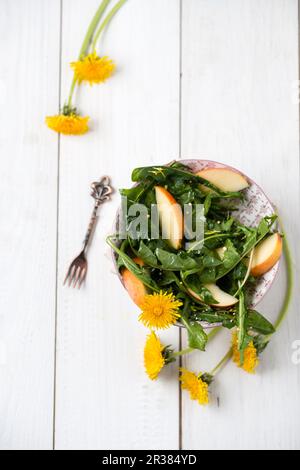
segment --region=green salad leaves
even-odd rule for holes
[[[189,168],[177,162],[167,166],[157,166],[137,168],[132,172],[132,181],[136,183],[135,187],[121,190],[121,195],[127,198],[127,207],[143,203],[151,226],[151,210],[156,201],[155,187],[159,186],[165,189],[183,210],[185,205],[190,205],[194,223],[198,213],[193,208],[198,204],[203,206],[204,223],[202,239],[189,240],[188,245],[183,238],[180,249],[175,249],[168,239],[141,236],[133,237],[130,231],[126,229],[126,239],[120,240],[117,235],[108,238],[108,242],[114,251],[121,274],[123,269],[129,270],[135,278],[142,282],[149,294],[163,292],[172,293],[174,297],[182,302],[178,320],[187,330],[190,348],[205,350],[208,338],[203,326],[217,324],[228,329],[237,328],[238,346],[243,364],[243,352],[251,340],[262,350],[275,330],[272,324],[259,313],[249,307],[251,303],[251,293],[257,281],[251,274],[251,260],[255,247],[273,232],[276,215],[263,218],[255,228],[241,223],[235,215],[237,209],[244,201],[244,191],[224,192],[205,179],[192,173]],[[215,288],[236,300],[231,303],[223,303],[214,297]],[[127,219],[127,228],[132,222],[132,217]]]

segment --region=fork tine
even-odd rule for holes
[[[81,274],[83,270],[83,267],[82,266],[78,266],[78,268],[76,272],[76,276],[74,276],[73,287],[75,289],[78,282],[79,282]]]
[[[85,266],[82,271],[81,277],[79,281],[78,288],[79,289],[80,289],[82,284],[85,279],[87,271],[87,269]]]
[[[64,280],[63,285],[65,285],[69,277],[74,266],[73,267],[73,263],[70,264],[72,265],[70,265]]]
[[[78,267],[76,264],[74,264],[71,271],[69,279],[68,286],[70,287],[72,283],[73,283],[76,276],[76,274]]]
[[[78,257],[74,259],[69,268],[66,276],[64,282],[64,286],[67,282],[69,288],[71,286],[76,289],[77,285],[79,290],[86,276],[87,270],[87,262],[83,251]]]

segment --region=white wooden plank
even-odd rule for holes
[[[298,78],[298,49],[297,0],[270,0],[183,0],[183,72],[182,151],[184,157],[206,158],[223,162],[240,168],[262,186],[280,210],[292,247],[295,269],[299,280],[298,216],[299,212],[299,156],[298,105],[292,97]],[[288,319],[263,356],[263,362],[256,376],[246,376],[231,364],[221,375],[213,388],[214,405],[203,410],[183,394],[183,447],[189,449],[300,449],[300,436],[299,368],[291,363],[292,341],[299,339],[299,292],[298,287]],[[225,351],[228,343],[224,336],[214,340],[206,354],[193,356],[185,362],[188,367],[197,370],[212,367]],[[275,319],[284,290],[284,277],[282,273],[260,308],[271,319]],[[220,399],[219,409],[217,403],[218,395]]]
[[[36,0],[2,1],[1,3],[0,28],[0,47],[3,60],[0,72],[0,89],[1,111],[0,140],[1,153],[0,212],[1,221],[0,238],[1,261],[0,314],[0,342],[1,346],[0,371],[0,447],[4,449],[52,449],[53,417],[55,295],[56,271],[56,232],[57,136],[51,133],[44,124],[45,115],[58,110],[58,84],[60,29],[60,0],[41,2]]]
[[[161,380],[151,384],[144,375],[142,353],[146,331],[137,321],[138,310],[128,298],[112,269],[110,253],[105,243],[105,236],[111,232],[115,213],[120,201],[118,194],[102,209],[96,234],[89,256],[90,268],[86,286],[79,292],[60,287],[69,261],[80,248],[92,206],[89,190],[90,183],[102,174],[112,175],[115,188],[129,186],[131,169],[141,165],[168,161],[178,154],[179,94],[179,0],[132,0],[127,3],[113,21],[103,41],[101,53],[110,55],[118,65],[116,76],[102,86],[90,88],[82,86],[79,93],[79,110],[92,116],[92,131],[84,137],[61,139],[60,215],[59,226],[59,293],[58,316],[56,417],[56,448],[64,449],[79,448],[126,449],[149,448],[176,448],[178,444],[178,385],[175,371],[166,370]],[[99,0],[88,0],[83,4],[78,0],[65,0],[63,15],[63,96],[66,96],[71,77],[67,63],[77,56],[80,43],[88,23],[98,5]],[[161,336],[177,347],[178,331],[174,330]]]

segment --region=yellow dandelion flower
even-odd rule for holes
[[[99,57],[96,52],[92,52],[94,53],[89,54],[82,59],[71,63],[71,66],[74,71],[75,77],[79,83],[84,82],[89,82],[90,85],[101,83],[106,81],[113,73],[115,69],[115,64],[107,56]]]
[[[69,135],[80,135],[86,133],[88,130],[88,123],[89,117],[82,117],[73,112],[69,114],[62,114],[51,116],[46,116],[46,123],[49,128],[59,133]]]
[[[145,369],[147,374],[151,380],[155,380],[158,376],[161,370],[165,364],[165,359],[163,355],[164,346],[161,343],[159,339],[153,331],[148,335],[144,350],[144,363]]]
[[[180,316],[178,312],[179,307],[182,305],[182,302],[176,299],[172,293],[169,294],[165,292],[160,291],[159,293],[149,294],[145,296],[144,300],[141,305],[142,312],[139,317],[139,319],[146,327],[153,328],[162,329],[167,328],[174,324]]]
[[[190,398],[197,401],[201,405],[207,405],[209,402],[209,395],[208,393],[209,389],[209,385],[198,376],[192,372],[185,369],[180,369],[181,373],[180,380],[182,389],[187,390],[190,394]]]
[[[238,349],[238,341],[237,334],[235,331],[232,338],[233,356],[233,360],[236,365],[241,368],[248,373],[251,374],[255,373],[255,371],[259,363],[259,361],[256,348],[255,347],[253,341],[251,341],[244,351],[244,361],[242,365],[241,362],[240,352]]]

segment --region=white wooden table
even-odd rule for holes
[[[208,449],[300,449],[300,367],[292,362],[293,342],[300,339],[299,285],[287,320],[265,353],[257,376],[246,376],[230,363],[212,388],[213,404],[204,410],[180,392],[174,367],[167,368],[158,382],[152,384],[144,375],[142,358],[145,330],[137,321],[138,310],[127,297],[113,270],[105,238],[110,231],[119,199],[118,195],[103,208],[89,258],[90,266],[86,287],[78,292],[61,287],[66,267],[80,247],[91,209],[89,184],[103,174],[111,174],[115,188],[130,186],[130,171],[137,166],[169,162],[171,158],[205,157],[238,167],[260,184],[279,208],[292,246],[295,272],[299,283],[299,196],[298,5],[296,0],[129,0],[112,24],[102,43],[102,50],[118,63],[118,73],[102,87],[82,87],[77,95],[78,108],[92,117],[92,132],[82,137],[59,137],[44,126],[44,115],[56,113],[67,94],[71,77],[69,62],[75,58],[89,21],[100,0],[0,0],[0,45],[2,58],[0,72],[1,125],[0,236],[1,262],[0,302],[0,447],[4,449]],[[189,368],[205,369],[214,364],[227,348],[228,335],[221,335],[210,344],[208,354],[191,356],[185,363]],[[284,269],[260,308],[271,320],[276,317],[284,291]],[[176,327],[161,336],[178,348],[179,334]]]

